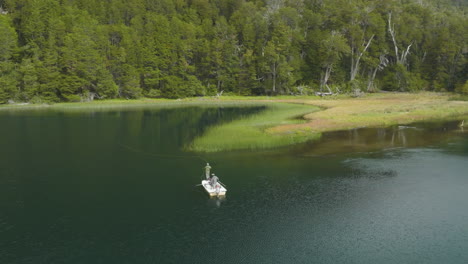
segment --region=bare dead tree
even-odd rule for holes
[[[5,8],[4,10],[2,6],[0,6],[0,14],[5,15],[9,14],[8,13],[8,12]]]
[[[333,64],[328,64],[325,70],[325,73],[323,74],[322,75],[320,87],[320,91],[322,92],[324,87],[326,87],[327,88],[329,93],[333,93],[328,85],[328,80],[331,74],[332,70]]]
[[[354,49],[351,50],[352,54],[351,59],[352,59],[351,66],[350,79],[351,81],[354,80],[357,74],[359,69],[360,61],[362,57],[369,47],[375,35],[372,35],[367,42],[367,44],[365,40],[363,40],[362,46],[364,46],[364,49],[360,52],[358,53],[357,58],[355,58],[354,53]]]
[[[278,10],[282,7],[284,6],[284,0],[268,0],[266,3],[267,9],[268,7],[268,12],[273,13]]]
[[[388,30],[392,38],[392,41],[394,45],[395,55],[397,62],[403,65],[406,65],[407,59],[407,57],[410,51],[411,45],[412,47],[413,42],[412,42],[408,45],[406,49],[405,50],[404,48],[400,55],[400,52],[397,44],[396,37],[396,33],[394,28],[394,24],[392,24],[392,14],[390,11],[388,18]]]
[[[381,54],[379,57],[379,63],[375,68],[370,70],[369,73],[369,78],[367,87],[367,91],[369,92],[374,90],[374,82],[376,75],[377,72],[382,70],[387,66],[389,62],[386,56],[386,54]]]
[[[278,71],[278,64],[275,60],[275,62],[273,62],[270,68],[271,68],[272,79],[273,83],[272,86],[272,90],[275,94],[276,90],[276,86]]]

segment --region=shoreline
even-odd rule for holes
[[[308,122],[302,125],[290,126],[280,126],[269,129],[273,133],[278,133],[292,129],[299,129],[307,127],[320,132],[324,132],[339,131],[367,127],[387,127],[395,125],[405,125],[417,122],[432,121],[446,121],[462,119],[468,119],[468,101],[460,101],[450,100],[450,94],[422,93],[413,94],[408,93],[404,94],[376,94],[372,96],[360,98],[352,98],[333,100],[306,100],[301,103],[319,106],[322,110],[303,116]]]
[[[178,99],[161,99],[109,100],[80,103],[61,103],[50,105],[8,105],[0,106],[0,112],[48,110],[79,113],[84,112],[149,109],[160,108],[229,106],[236,107],[266,105],[277,112],[270,111],[262,116],[256,117],[256,123],[248,117],[233,124],[229,123],[211,128],[203,135],[194,140],[195,144],[187,147],[189,151],[211,152],[246,149],[264,149],[295,144],[318,139],[322,133],[366,127],[387,127],[395,125],[404,125],[422,121],[453,120],[468,119],[468,101],[460,101],[450,100],[453,94],[426,93],[390,93],[368,94],[364,97],[356,98],[341,95],[336,97],[301,96],[257,97],[224,96],[219,98],[213,97]],[[304,105],[292,112],[290,105]],[[227,141],[232,136],[236,136],[236,144]],[[267,121],[268,125],[258,125],[258,120]],[[246,131],[245,138],[237,137]],[[306,106],[310,106],[310,110],[304,110]],[[224,134],[221,138],[218,134]]]

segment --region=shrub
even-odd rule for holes
[[[162,94],[160,90],[156,89],[152,89],[145,95],[148,97],[153,98],[157,98],[161,97]]]
[[[79,95],[72,94],[70,95],[64,95],[64,97],[67,101],[72,102],[80,102],[82,101],[82,97]]]
[[[29,101],[30,103],[35,104],[51,104],[59,101],[57,97],[56,96],[52,97],[47,97],[41,96],[35,95],[37,96],[33,96]],[[52,99],[56,98],[55,99],[55,100]]]
[[[163,96],[169,98],[176,98],[191,97],[197,95],[203,95],[204,88],[200,81],[193,75],[190,75],[185,78],[181,78],[177,76],[168,76],[164,78],[162,93]]]
[[[456,87],[455,91],[458,93],[466,95],[468,95],[468,79],[464,84],[457,87]]]
[[[427,89],[429,85],[428,81],[425,80],[421,78],[420,74],[409,74],[408,77],[407,90],[412,92],[425,90]]]
[[[307,85],[301,85],[291,88],[291,93],[294,95],[310,95],[314,93],[313,88]]]

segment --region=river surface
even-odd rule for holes
[[[361,129],[327,134],[321,141],[267,151],[241,151],[211,154],[188,153],[183,150],[191,140],[212,125],[238,118],[259,108],[189,108],[73,113],[50,111],[0,111],[0,263],[317,263],[468,263],[468,135],[453,122],[422,124],[384,129]],[[210,199],[198,185],[206,159],[228,188],[226,199]]]

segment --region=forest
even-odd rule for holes
[[[115,98],[179,98],[220,94],[245,95],[305,95],[320,91],[334,93],[392,91],[412,92],[427,91],[468,93],[468,22],[467,17],[468,3],[461,0],[130,0],[0,0],[0,103],[25,102],[38,103],[73,102]]]

